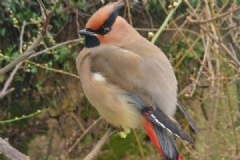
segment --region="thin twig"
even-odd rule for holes
[[[137,134],[135,130],[133,130],[134,135],[136,140],[137,141],[140,152],[143,159],[146,160],[146,158],[144,154],[143,149]]]
[[[41,1],[43,0],[37,0],[45,15],[46,18],[48,15],[47,10],[43,2]]]
[[[192,33],[192,34],[197,36],[200,34],[198,33],[193,30],[186,29],[182,28],[176,29],[178,28],[165,28],[164,31],[176,31],[180,30],[180,31]],[[148,32],[153,31],[158,31],[158,29],[156,28],[134,28],[138,31],[144,31]]]
[[[84,132],[75,142],[66,152],[64,155],[65,159],[69,153],[78,145],[76,144],[80,144],[79,143],[84,136],[97,124],[102,118],[101,117],[99,118],[90,125]]]
[[[8,94],[15,90],[15,88],[11,88],[9,89],[2,94],[0,94],[0,99],[1,99],[7,95]]]
[[[0,124],[10,123],[25,119],[36,116],[37,115],[44,112],[48,111],[49,109],[48,108],[43,110],[38,110],[35,112],[28,115],[24,115],[21,117],[17,117],[13,119],[6,120],[2,121],[0,121]]]
[[[223,18],[223,17],[228,16],[228,15],[233,13],[236,12],[240,11],[240,7],[236,7],[238,8],[231,10],[227,12],[217,16],[206,20],[193,20],[192,18],[188,17],[188,20],[192,23],[199,23],[197,24],[211,22],[212,21]]]
[[[40,64],[33,62],[29,60],[24,60],[27,62],[38,67],[51,71],[56,72],[62,74],[68,75],[78,79],[80,79],[80,77],[72,73],[66,72],[62,70],[58,70],[53,68],[50,68]]]
[[[177,3],[176,7],[171,10],[164,22],[159,29],[155,35],[152,39],[151,42],[154,43],[155,43],[158,38],[162,32],[164,28],[165,28],[169,21],[172,16],[178,7],[182,2],[182,0],[178,0]]]
[[[7,91],[8,88],[13,80],[13,79],[19,68],[22,64],[22,62],[21,62],[17,64],[14,69],[11,73],[9,77],[5,83],[4,82],[4,86],[0,94],[0,99],[7,95],[9,92],[10,94],[10,90]],[[13,88],[12,87],[11,91],[15,90]]]
[[[83,132],[85,131],[85,130],[84,126],[78,118],[74,113],[74,112],[69,113],[71,114],[71,115],[75,120]]]
[[[205,51],[201,65],[199,70],[197,74],[197,78],[194,80],[192,89],[189,95],[191,97],[192,97],[195,90],[200,77],[202,72],[207,59],[209,52],[208,53],[205,49]]]
[[[37,52],[29,57],[30,58],[32,58],[40,55],[49,51],[57,48],[61,46],[73,43],[78,42],[80,42],[84,39],[80,38],[77,38],[77,39],[66,41],[53,46],[49,48],[44,49],[44,50]]]
[[[93,160],[99,153],[99,152],[105,143],[109,140],[110,136],[110,134],[112,130],[110,127],[108,130],[98,142],[92,150],[83,160]]]
[[[225,81],[225,85],[226,89],[224,90],[226,90],[227,98],[228,105],[230,114],[229,113],[230,117],[232,126],[233,134],[235,140],[236,148],[236,156],[238,156],[239,152],[238,136],[236,130],[236,128],[234,120],[234,110],[232,104],[230,95],[229,90],[228,83],[226,79]]]
[[[20,36],[20,40],[19,49],[20,53],[22,53],[23,39],[24,32],[26,24],[25,20],[22,25]]]
[[[129,24],[132,26],[133,25],[131,15],[130,9],[130,5],[129,0],[126,0],[127,10],[128,14]]]
[[[182,56],[180,60],[178,60],[178,61],[174,67],[174,69],[178,68],[179,66],[190,52],[192,49],[193,51],[193,49],[197,43],[200,39],[202,35],[199,35],[196,39],[192,44],[191,46],[190,44],[190,46],[183,56]]]
[[[228,55],[235,61],[236,65],[240,66],[240,62],[238,60],[231,52],[221,40],[222,39],[217,38],[219,37],[216,38],[212,33],[208,32],[206,28],[202,25],[200,25],[200,28],[206,33],[220,46],[227,54]],[[196,12],[191,5],[188,0],[184,0],[184,1],[187,5],[188,7],[191,11],[194,16],[198,19],[200,19]]]

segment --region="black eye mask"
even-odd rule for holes
[[[111,14],[109,17],[102,25],[98,30],[93,30],[90,28],[86,28],[86,30],[97,34],[102,35],[108,34],[111,30],[112,26],[116,20],[117,17],[120,9],[121,7],[121,6],[117,8],[116,8],[114,12],[112,13]],[[86,36],[85,41],[85,47],[89,48],[94,47],[100,45],[100,42],[98,38],[94,36]]]
[[[111,30],[111,28],[115,21],[118,15],[119,9],[121,8],[117,8],[109,17],[102,25],[98,30],[93,30],[89,28],[86,29],[97,34],[103,35],[108,34]]]

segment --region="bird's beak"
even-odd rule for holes
[[[79,34],[83,36],[96,36],[97,34],[93,32],[87,30],[87,29],[83,29],[79,31]]]

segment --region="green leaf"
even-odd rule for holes
[[[36,66],[32,66],[31,68],[31,72],[34,73],[35,73],[39,70],[38,69]]]
[[[0,31],[0,35],[3,37],[5,35],[6,29],[7,28],[2,28]]]

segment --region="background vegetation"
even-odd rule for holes
[[[99,8],[110,1],[98,0],[43,0],[45,8],[40,6],[39,0],[2,0],[0,4],[0,63],[1,67],[0,72],[0,137],[8,141],[11,145],[30,157],[34,160],[58,160],[62,159],[75,160],[83,159],[92,149],[108,128],[108,124],[100,118],[95,109],[90,105],[82,92],[80,81],[76,74],[75,61],[77,55],[83,47],[83,42],[77,31],[82,29],[90,16]],[[240,102],[240,0],[184,0],[176,11],[170,22],[158,39],[156,43],[169,58],[174,68],[179,84],[179,98],[193,117],[201,130],[201,134],[194,133],[188,125],[182,114],[178,112],[176,117],[185,130],[187,130],[196,141],[194,145],[190,145],[177,139],[178,147],[183,159],[209,160],[222,159],[240,159],[240,116],[239,112]],[[121,15],[127,19],[142,35],[150,40],[149,32],[155,33],[162,24],[173,5],[174,0],[126,0],[125,8],[121,10]],[[160,155],[141,129],[131,132],[125,140],[114,134],[101,150],[97,158],[99,160],[131,160],[135,159],[150,160],[160,159]],[[24,57],[9,69],[4,71],[4,67],[20,57]],[[4,159],[4,155],[0,155],[0,159]],[[31,53],[24,58],[25,53]]]

